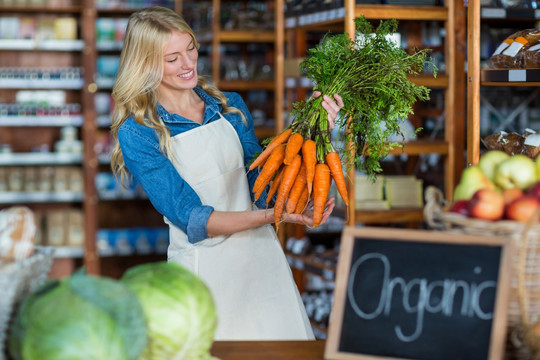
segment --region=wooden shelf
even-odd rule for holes
[[[422,6],[400,5],[356,5],[354,13],[355,17],[362,15],[369,19],[391,19],[425,21],[448,21],[448,8],[441,6]]]
[[[480,157],[481,145],[480,113],[481,103],[481,87],[540,87],[540,69],[482,69],[481,64],[480,45],[481,41],[482,23],[488,22],[490,26],[500,27],[516,21],[535,21],[540,19],[540,9],[506,8],[481,7],[480,2],[470,2],[467,11],[468,16],[467,33],[468,40],[467,55],[468,60],[467,115],[467,164],[473,165],[478,163]]]
[[[355,4],[353,12],[353,19],[362,15],[369,19],[396,19],[408,21],[448,21],[448,8],[441,6],[426,6],[394,5],[379,5]],[[337,8],[339,9],[324,10],[317,13],[305,14],[293,17],[289,17],[285,20],[288,28],[299,28],[305,30],[315,30],[327,32],[329,29],[342,27],[345,20],[345,8]]]
[[[355,211],[355,221],[360,223],[379,224],[383,224],[405,222],[407,223],[412,222],[420,222],[424,221],[423,210],[422,208],[406,208],[404,209],[376,210],[359,210]]]
[[[423,86],[430,88],[435,88],[444,89],[448,87],[449,81],[449,77],[445,74],[439,74],[435,77],[430,74],[419,74],[421,75],[413,76],[409,77],[410,81],[418,85]],[[287,88],[298,88],[311,89],[314,85],[311,80],[304,76],[300,77],[289,77],[285,80]]]
[[[272,137],[276,135],[275,129],[274,127],[262,126],[256,126],[255,129],[256,136],[260,139],[264,139]]]
[[[418,140],[404,143],[403,148],[397,147],[389,151],[389,154],[400,155],[400,154],[417,155],[431,153],[444,155],[448,154],[449,150],[449,145],[446,141],[442,140]]]
[[[28,13],[53,14],[76,14],[82,12],[82,6],[61,6],[57,7],[41,6],[33,6],[29,5],[25,6],[16,6],[0,5],[0,12],[24,13]]]
[[[218,87],[222,90],[228,91],[239,90],[243,91],[256,90],[263,90],[274,91],[275,87],[275,82],[272,80],[248,80],[244,81],[238,80],[219,80]]]
[[[8,205],[13,204],[47,203],[79,203],[83,201],[84,197],[83,193],[68,191],[59,191],[55,192],[41,191],[25,191],[21,192],[13,191],[4,191],[0,193],[0,204]]]
[[[329,266],[324,264],[320,262],[314,261],[313,257],[309,255],[298,255],[288,252],[287,251],[286,255],[291,266],[296,269],[308,272],[326,279],[329,280],[334,280],[336,271],[335,267]]]
[[[415,109],[412,120],[420,120],[419,116],[424,117],[428,116],[442,118],[444,122],[444,132],[438,140],[418,140],[405,143],[403,148],[396,147],[388,153],[393,155],[408,154],[406,155],[438,154],[445,157],[444,177],[445,195],[448,199],[453,192],[454,184],[457,178],[456,171],[456,159],[459,155],[458,150],[458,141],[463,141],[465,104],[461,99],[464,89],[465,70],[458,63],[462,52],[455,49],[465,44],[464,32],[459,32],[456,26],[465,24],[464,4],[458,0],[447,0],[444,6],[385,5],[358,4],[353,0],[345,0],[343,8],[324,10],[314,13],[301,13],[301,9],[296,16],[287,15],[285,22],[286,29],[297,37],[287,40],[291,59],[302,59],[305,55],[305,49],[300,48],[306,43],[309,31],[323,35],[329,31],[354,33],[354,19],[361,16],[374,20],[395,19],[399,22],[407,21],[411,22],[432,21],[441,22],[446,34],[443,45],[436,48],[445,53],[445,73],[438,73],[436,77],[431,74],[422,74],[408,78],[416,84],[432,89],[440,89],[444,91],[444,109]],[[368,211],[356,211],[352,205],[349,209],[348,222],[383,222],[406,221],[417,222],[423,219],[422,211],[415,209]],[[285,86],[288,92],[295,90],[306,91],[314,85],[306,77],[286,77]],[[416,34],[421,28],[417,26],[407,36],[407,48],[419,48],[421,43],[420,35]],[[352,194],[355,189],[350,181],[349,188]],[[354,169],[349,174],[349,179],[354,178]]]
[[[221,31],[219,33],[219,40],[222,42],[247,42],[251,43],[256,42],[261,42],[265,43],[274,42],[276,38],[274,31],[261,31],[255,29],[251,30]]]

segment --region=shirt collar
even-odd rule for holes
[[[199,87],[195,87],[194,90],[205,103],[205,111],[203,124],[212,119],[216,113],[220,112],[221,101],[213,97],[206,93],[203,89]],[[170,123],[174,123],[191,122],[190,120],[183,117],[179,115],[174,113],[169,113],[158,101],[156,109],[158,115],[162,120],[163,122]]]

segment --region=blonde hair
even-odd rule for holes
[[[111,133],[114,144],[112,152],[111,165],[113,173],[120,178],[123,185],[129,177],[129,172],[125,165],[118,138],[118,131],[129,116],[133,116],[136,123],[153,128],[158,135],[160,148],[163,154],[167,156],[170,140],[170,132],[167,126],[160,121],[156,111],[157,100],[156,92],[162,80],[164,68],[164,50],[173,31],[179,31],[190,35],[196,48],[200,46],[196,39],[193,31],[183,18],[172,10],[164,7],[154,6],[137,11],[130,16],[127,27],[116,80],[112,92],[114,103],[114,110],[112,118]],[[245,120],[244,116],[238,109],[228,106],[224,94],[206,81],[203,77],[198,76],[198,86],[222,103],[223,113],[237,113]]]

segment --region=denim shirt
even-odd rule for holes
[[[193,189],[178,173],[167,157],[160,151],[158,137],[153,129],[135,122],[134,118],[130,116],[119,129],[118,138],[126,167],[133,176],[142,186],[156,210],[187,234],[188,241],[195,243],[208,237],[206,228],[208,217],[214,209],[210,206],[203,205],[199,197]],[[224,118],[230,122],[236,131],[241,142],[244,154],[244,163],[249,164],[257,152],[262,150],[254,131],[253,119],[242,98],[236,93],[224,93],[230,106],[239,109],[247,119],[245,124],[238,114],[223,114]],[[168,113],[163,106],[157,104],[157,114],[170,129],[171,137],[198,127],[203,126],[220,118],[219,113],[222,109],[221,102],[208,94],[200,88],[196,86],[195,91],[205,103],[204,119],[202,125],[173,113]],[[247,175],[250,189],[251,189],[259,171],[249,171]],[[255,204],[260,208],[264,208],[266,204],[266,190]],[[251,200],[255,196],[251,191]]]

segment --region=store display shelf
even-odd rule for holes
[[[70,80],[66,79],[54,80],[30,79],[3,79],[0,83],[0,88],[3,89],[67,89],[65,90],[72,89],[79,90],[83,88],[84,83],[84,79],[74,79]]]
[[[275,41],[275,31],[262,31],[258,29],[254,29],[252,30],[220,30],[217,36],[218,36],[219,41],[225,43],[229,42],[240,43],[267,43]],[[203,30],[197,31],[197,40],[202,43],[208,43],[213,41],[216,35],[210,30]]]
[[[448,87],[449,80],[447,74],[439,74],[435,77],[431,74],[423,74],[409,78],[414,83],[418,85],[423,86],[430,88],[438,88],[443,89]],[[287,77],[285,80],[285,88],[292,89],[302,88],[309,89],[313,88],[314,84],[311,80],[304,76],[299,77]]]
[[[128,16],[136,10],[140,9],[138,8],[110,8],[100,7],[96,6],[96,9],[100,17],[101,16],[105,16],[114,17],[121,16],[126,17]]]
[[[111,78],[103,78],[98,77],[96,80],[96,83],[98,87],[98,89],[103,90],[109,90],[113,88],[115,81],[115,79]]]
[[[98,160],[99,164],[105,165],[110,164],[111,160],[111,154],[107,154],[109,153],[105,154],[99,154],[98,156]]]
[[[328,280],[335,280],[335,267],[326,265],[325,263],[317,261],[313,256],[307,255],[306,256],[293,254],[287,251],[286,256],[291,267],[300,270],[314,274]]]
[[[480,76],[481,85],[486,86],[498,86],[502,84],[507,86],[511,85],[516,86],[540,86],[540,69],[482,69]]]
[[[0,194],[0,204],[10,204],[33,203],[43,203],[82,202],[84,197],[81,192],[65,191],[2,191]]]
[[[99,51],[121,51],[123,45],[123,41],[107,41],[101,40],[96,42],[96,49]]]
[[[357,210],[355,217],[356,222],[363,223],[378,224],[404,222],[420,222],[424,221],[423,208],[405,208],[403,209],[377,210]]]
[[[100,191],[99,196],[99,200],[102,201],[123,201],[144,200],[148,200],[148,197],[144,194],[127,192],[121,192],[116,191],[112,192],[106,193]]]
[[[374,5],[360,4],[355,6],[354,17],[366,16],[366,18],[381,19],[419,20],[447,21],[448,17],[448,11],[446,7],[440,6],[419,6],[397,5]],[[315,29],[319,28],[328,32],[328,26],[335,24],[344,24],[345,8],[337,8],[299,15],[299,16],[286,17],[285,24],[287,28],[311,28]]]
[[[223,80],[219,80],[219,88],[225,91],[229,91],[236,90],[234,91],[243,90],[274,90],[275,84],[273,80],[245,80],[239,81]]]
[[[512,7],[508,8],[490,7],[482,7],[480,14],[481,18],[486,20],[489,19],[496,19],[519,20],[531,20],[540,19],[540,9],[526,8]]]
[[[83,40],[46,40],[24,39],[0,39],[0,50],[37,50],[60,51],[81,51],[85,45]]]
[[[36,153],[10,153],[0,154],[0,166],[8,166],[31,165],[57,165],[82,164],[82,154],[56,153],[34,152]]]
[[[84,248],[79,246],[54,246],[54,257],[57,258],[82,258],[84,255]]]
[[[2,116],[0,119],[0,126],[25,127],[53,127],[76,126],[82,126],[83,122],[83,116]]]
[[[389,151],[389,154],[398,155],[402,154],[415,155],[419,155],[428,153],[439,154],[443,155],[448,154],[449,146],[447,142],[443,140],[417,140],[403,143],[403,148],[396,147]]]
[[[151,250],[144,252],[136,252],[131,250],[127,251],[128,250],[124,251],[112,249],[99,249],[99,255],[104,257],[119,256],[134,256],[138,255],[145,256],[143,255],[165,254],[166,252],[161,249],[155,250]],[[84,248],[76,246],[54,246],[55,250],[54,255],[55,258],[83,258],[84,254]]]
[[[108,115],[98,115],[96,119],[96,125],[99,127],[110,127],[112,123],[112,118],[111,114],[106,114]]]
[[[54,14],[64,14],[79,13],[83,10],[81,6],[68,6],[64,5],[51,7],[53,6],[16,5],[0,5],[0,11],[3,12],[31,13]]]
[[[261,139],[267,138],[275,136],[275,129],[272,125],[272,127],[266,126],[256,126],[255,129],[256,136]]]
[[[245,30],[223,31],[225,30],[220,31],[219,36],[221,42],[275,42],[275,35],[274,31],[261,31],[257,29],[253,29],[251,30]]]
[[[442,140],[415,140],[413,141],[404,142],[402,147],[397,146],[388,151],[389,154],[396,155],[406,154],[409,155],[434,154],[439,154],[444,155],[448,154],[449,150],[449,145],[446,141]]]

